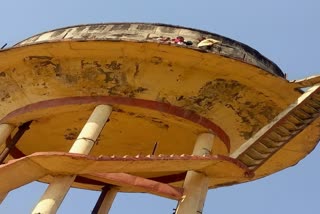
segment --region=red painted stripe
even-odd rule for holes
[[[66,105],[93,104],[117,104],[144,108],[154,110],[165,113],[173,115],[191,121],[204,127],[208,129],[221,139],[230,152],[230,139],[228,135],[224,131],[224,130],[210,120],[197,114],[196,112],[166,103],[148,100],[131,98],[127,97],[105,96],[83,96],[81,97],[72,97],[60,98],[49,100],[42,101],[24,106],[11,112],[1,119],[0,123],[4,123],[11,118],[30,112],[52,107],[56,107]]]

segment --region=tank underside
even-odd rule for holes
[[[320,137],[320,120],[316,117],[266,160],[259,167],[252,169],[241,160],[232,156],[243,145],[302,95],[295,85],[288,82],[279,68],[272,62],[250,47],[219,35],[197,30],[167,25],[135,23],[115,23],[72,27],[46,32],[27,39],[11,48],[0,51],[0,123],[18,126],[31,120],[30,129],[21,138],[6,160],[21,158],[15,165],[11,162],[6,166],[8,172],[19,164],[32,168],[36,158],[43,164],[41,170],[48,171],[35,179],[49,183],[53,175],[71,171],[76,161],[81,160],[84,165],[91,164],[91,172],[103,171],[108,173],[121,172],[181,187],[188,169],[192,169],[197,165],[181,154],[191,155],[197,137],[202,133],[213,133],[215,137],[212,152],[214,161],[203,158],[196,161],[211,166],[197,169],[210,177],[209,188],[229,185],[245,182],[263,177],[293,165],[307,155],[316,145]],[[101,104],[111,105],[113,109],[110,119],[104,128],[90,154],[90,158],[82,157],[72,157],[63,153],[69,150],[95,106]],[[72,186],[82,188],[98,190],[105,184],[90,178],[89,173],[82,168],[72,173],[79,174]],[[199,38],[214,39],[219,42],[210,46],[198,47]],[[129,166],[120,164],[138,155],[137,164],[132,167],[132,171],[124,170]],[[175,43],[171,40],[179,36],[184,37],[185,41],[191,41],[192,45]],[[109,170],[101,166],[109,163],[118,167]],[[121,191],[137,191],[129,187],[123,187]],[[148,156],[152,156],[141,165],[139,161]],[[56,164],[56,169],[47,168]],[[71,165],[63,165],[64,160]],[[121,158],[114,160],[113,155]],[[171,38],[165,42],[162,38]],[[106,159],[94,159],[100,156]],[[161,162],[161,157],[167,161]]]

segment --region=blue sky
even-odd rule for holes
[[[168,1],[122,0],[64,1],[60,0],[52,1],[29,0],[29,1],[5,0],[1,2],[0,25],[0,46],[5,43],[12,45],[32,35],[51,29],[78,24],[110,22],[150,22],[165,23],[201,29],[220,34],[242,42],[256,49],[280,66],[283,71],[288,74],[288,79],[298,79],[320,73],[319,44],[320,32],[319,24],[320,18],[320,2],[315,0],[280,0],[258,1],[253,0],[197,1]],[[318,146],[310,155],[295,166],[258,181],[209,191],[205,206],[204,213],[222,213],[226,214],[237,213],[255,214],[288,213],[318,213],[320,209],[319,201],[320,183],[320,171],[318,165],[320,161],[320,151]],[[144,194],[119,194],[116,198],[110,213],[114,214],[129,213],[151,213],[156,214],[171,213],[176,204],[174,201]],[[43,193],[46,186],[37,182],[12,191],[0,207],[0,213],[29,213]],[[100,193],[90,191],[76,190],[71,190],[68,194],[58,213],[90,213]],[[0,179],[0,183],[7,182]]]

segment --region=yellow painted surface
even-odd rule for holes
[[[320,125],[320,117],[310,125],[297,136],[283,147],[280,151],[274,154],[266,164],[261,166],[255,173],[257,177],[265,176],[270,174],[275,170],[277,171],[282,169],[285,167],[289,167],[285,164],[290,161],[293,163],[289,166],[293,166],[311,152],[317,144],[317,142],[320,137],[320,133],[319,129]]]
[[[155,101],[162,103],[166,103],[196,112],[221,127],[231,139],[231,153],[235,150],[302,94],[294,89],[294,85],[283,79],[251,65],[229,58],[210,53],[205,53],[191,49],[152,43],[145,43],[101,41],[46,43],[0,51],[0,118],[4,118],[9,113],[30,104],[52,99],[79,96],[116,96]],[[125,155],[150,154],[156,141],[159,144],[155,154],[191,154],[197,134],[210,131],[200,125],[180,117],[145,108],[122,105],[113,105],[115,109],[90,155]],[[42,151],[68,151],[77,135],[94,108],[94,103],[84,105],[68,105],[31,112],[1,121],[18,125],[31,119],[34,120],[29,131],[23,136],[17,147],[26,155]],[[317,144],[317,137],[309,138],[305,148],[305,139],[299,135],[287,148],[300,148],[298,152],[285,157],[281,151],[257,171],[257,177],[272,173],[292,165],[307,154]],[[215,178],[220,173],[226,175],[217,178],[218,184],[247,181],[247,179],[235,176],[228,170],[235,170],[236,176],[238,171],[232,167],[221,167],[216,172],[211,174],[210,187],[217,185]],[[212,154],[228,154],[227,147],[217,138]],[[306,131],[304,137],[320,131],[317,125]],[[151,164],[149,175],[163,175],[153,171]]]
[[[197,134],[206,131],[206,129],[187,120],[155,111],[141,108],[124,106],[118,106],[116,110],[111,115],[110,120],[105,126],[96,144],[91,151],[90,155],[139,155],[137,154],[147,155],[152,153],[155,143],[158,142],[156,154],[191,154],[194,142],[190,139],[196,139]],[[26,154],[31,154],[37,151],[68,151],[94,108],[94,104],[77,106],[73,105],[58,108],[48,109],[36,112],[43,116],[39,118],[32,113],[29,115],[24,115],[24,119],[34,118],[36,120],[32,123],[30,131],[25,133],[17,147]],[[223,143],[218,141],[214,146],[216,153],[226,154],[227,152]],[[31,130],[37,130],[37,135]],[[61,114],[60,110],[67,110]],[[172,147],[177,147],[173,151]],[[38,143],[29,143],[31,142],[40,142]]]
[[[218,158],[205,158],[185,159],[180,157],[172,158],[154,158],[155,160],[146,158],[142,159],[134,160],[131,158],[111,158],[109,157],[98,159],[89,156],[64,153],[35,153],[35,154],[16,160],[14,160],[0,167],[0,176],[12,182],[6,182],[0,186],[0,193],[3,193],[35,180],[43,178],[44,181],[52,181],[52,176],[43,177],[47,175],[82,175],[84,176],[96,173],[127,173],[135,175],[138,173],[143,174],[147,178],[153,177],[154,174],[150,174],[149,172],[157,173],[163,175],[167,175],[185,172],[185,171],[192,170],[207,173],[209,176],[213,174],[218,177],[224,177],[225,181],[228,181],[229,177],[224,175],[232,174],[232,178],[236,177],[239,179],[244,178],[245,171],[234,163]],[[220,184],[213,179],[210,187]],[[227,174],[222,170],[219,168],[232,169]],[[25,171],[24,172],[23,176],[17,176],[17,171],[21,174],[19,170]],[[80,187],[89,188],[87,185],[79,185]],[[92,189],[98,189],[100,188],[91,186]],[[129,191],[124,189],[123,189],[120,191]]]

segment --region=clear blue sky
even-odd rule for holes
[[[0,23],[0,46],[5,43],[13,44],[37,33],[60,27],[78,24],[109,22],[155,22],[179,25],[201,29],[217,33],[245,43],[256,49],[280,66],[283,71],[288,74],[288,79],[299,79],[303,77],[318,74],[320,70],[319,52],[320,48],[320,2],[316,0],[278,0],[258,1],[254,0],[194,1],[167,0],[157,1],[133,0],[122,0],[64,1],[60,0],[50,1],[31,0],[27,1],[5,0],[1,2]],[[205,206],[204,213],[221,213],[225,214],[242,213],[250,214],[299,213],[319,213],[320,173],[319,167],[320,159],[320,151],[318,146],[309,156],[293,167],[260,180],[245,184],[222,188],[209,191]],[[132,213],[171,214],[177,202],[144,194],[118,194],[111,210],[111,214]],[[44,184],[33,183],[11,193],[0,207],[0,213],[29,213],[41,196],[45,188]],[[99,195],[96,191],[71,190],[68,194],[58,213],[90,213]],[[0,179],[0,183],[8,182]]]

